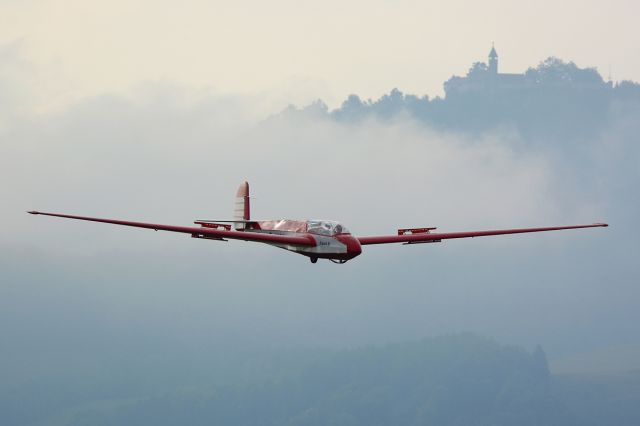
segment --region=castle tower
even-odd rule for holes
[[[492,43],[492,48],[489,54],[488,69],[489,73],[495,75],[498,73],[498,56],[494,46]]]

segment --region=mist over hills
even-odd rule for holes
[[[191,99],[179,88],[152,84],[128,97],[109,93],[80,101],[54,113],[24,113],[5,99],[4,110],[15,112],[0,118],[1,210],[7,219],[0,224],[0,321],[1,349],[0,420],[11,425],[158,424],[472,424],[598,424],[615,418],[615,424],[638,424],[638,375],[625,365],[614,365],[602,349],[637,344],[640,340],[638,308],[640,185],[640,91],[637,82],[606,82],[597,72],[553,57],[521,74],[500,74],[497,65],[474,63],[466,77],[453,77],[445,83],[447,97],[430,99],[394,90],[374,101],[351,96],[335,111],[320,102],[257,120],[243,115],[250,100],[206,94]],[[374,249],[338,270],[334,265],[315,264],[265,246],[204,244],[174,235],[36,219],[23,212],[35,208],[172,223],[189,223],[197,216],[223,218],[231,212],[233,189],[246,178],[258,189],[254,209],[262,217],[323,217],[341,219],[357,234],[393,233],[397,227],[434,225],[449,230],[607,220],[612,226],[602,231],[448,243],[435,247],[393,247]],[[549,371],[546,360],[596,353],[581,371],[560,375]]]
[[[353,123],[368,119],[390,120],[401,115],[406,115],[434,128],[446,131],[463,132],[476,135],[497,129],[516,132],[528,142],[540,144],[556,144],[555,148],[562,150],[598,136],[606,128],[617,125],[619,121],[634,120],[640,113],[640,84],[632,81],[611,82],[605,80],[595,68],[580,68],[575,63],[551,56],[534,67],[529,68],[522,74],[501,74],[483,62],[475,62],[464,77],[453,76],[444,83],[445,98],[407,94],[396,88],[376,100],[363,100],[356,94],[350,95],[338,109],[330,110],[321,100],[300,109],[292,107],[284,113],[314,114],[327,117],[338,122]]]
[[[65,378],[49,374],[34,387],[4,385],[0,389],[0,407],[4,424],[63,425],[171,425],[188,423],[194,425],[222,424],[263,425],[419,425],[436,423],[443,425],[600,425],[614,418],[619,425],[635,425],[640,417],[637,391],[640,384],[637,374],[596,376],[590,375],[551,375],[545,353],[539,346],[530,352],[467,333],[385,345],[342,350],[280,348],[255,352],[227,348],[228,357],[210,357],[208,364],[193,353],[180,355],[174,349],[141,365],[126,359],[102,361],[100,370],[67,373]],[[225,352],[209,347],[199,349],[211,354]]]

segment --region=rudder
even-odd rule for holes
[[[239,187],[236,194],[234,214],[234,220],[239,220],[234,225],[235,229],[245,229],[245,225],[244,221],[250,221],[250,206],[249,185],[247,181],[244,181]]]

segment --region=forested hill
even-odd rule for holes
[[[530,352],[519,348],[500,345],[492,340],[469,334],[460,334],[376,347],[372,346],[338,352],[286,350],[253,352],[253,355],[236,353],[230,357],[215,355],[221,348],[207,349],[210,353],[196,361],[185,354],[164,354],[165,363],[150,365],[106,362],[100,375],[92,375],[83,380],[76,375],[72,364],[66,372],[59,364],[47,375],[53,382],[29,382],[0,385],[0,410],[4,424],[91,425],[204,425],[219,424],[248,425],[443,425],[596,425],[601,418],[615,418],[617,425],[639,424],[638,395],[631,390],[638,388],[637,376],[627,378],[624,386],[606,386],[602,379],[550,376],[544,351],[539,347]],[[212,365],[219,369],[224,358],[224,372],[212,373]],[[165,372],[187,371],[199,374],[169,374]],[[626,405],[620,405],[622,395]],[[27,410],[22,407],[38,407]]]
[[[516,129],[525,140],[547,139],[563,139],[578,140],[591,137],[614,122],[640,117],[640,84],[631,81],[613,82],[607,81],[593,68],[580,68],[576,64],[551,57],[521,74],[491,74],[484,63],[474,63],[465,77],[452,76],[444,85],[446,94],[444,98],[406,94],[396,88],[376,100],[363,100],[355,94],[351,95],[336,110],[329,110],[321,100],[301,109],[291,107],[284,113],[322,115],[337,121],[347,123],[355,122],[374,117],[385,121],[405,114],[438,129],[477,133],[499,128]]]

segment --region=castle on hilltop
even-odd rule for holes
[[[446,98],[477,94],[495,94],[503,92],[516,92],[529,90],[542,83],[559,87],[569,87],[587,89],[612,89],[612,82],[605,83],[595,69],[589,69],[581,70],[572,63],[566,64],[556,58],[549,58],[536,68],[530,68],[523,74],[511,73],[499,73],[498,53],[493,45],[488,56],[488,63],[480,62],[474,63],[465,77],[454,76],[444,83]]]
[[[453,76],[444,83],[446,96],[432,98],[403,93],[396,88],[376,100],[362,100],[355,94],[350,95],[339,107],[331,112],[323,102],[317,102],[300,111],[316,115],[327,115],[339,122],[355,122],[372,116],[382,119],[389,119],[401,114],[407,114],[435,128],[462,131],[478,134],[496,128],[513,128],[526,140],[560,141],[564,143],[570,139],[579,144],[582,139],[590,137],[608,125],[610,117],[621,109],[637,115],[640,110],[640,84],[630,81],[612,82],[610,78],[606,82],[595,67],[581,68],[573,62],[550,56],[520,73],[500,73],[497,50],[492,46],[486,62],[475,62],[464,76]]]
[[[525,74],[507,73],[498,73],[498,55],[493,44],[490,53],[489,53],[487,71],[486,69],[487,77],[491,79],[491,80],[500,84],[512,84],[519,85],[525,82]]]
[[[499,73],[499,66],[498,55],[494,45],[489,52],[487,63],[477,62],[473,64],[466,77],[453,77],[443,84],[447,96],[471,92],[482,91],[489,88],[494,89],[507,89],[511,90],[524,88],[527,84],[527,80],[525,74],[509,73]]]

